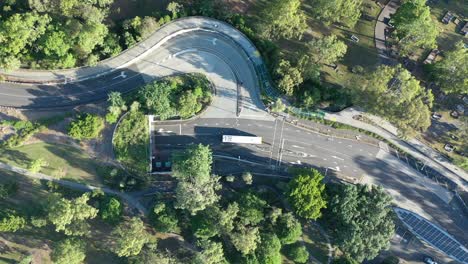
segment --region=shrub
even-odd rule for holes
[[[24,217],[16,215],[12,213],[7,213],[5,217],[3,217],[0,221],[0,231],[3,232],[15,232],[20,229],[24,228],[26,224],[26,221]]]
[[[309,253],[304,245],[300,245],[297,243],[294,244],[286,248],[286,254],[288,258],[296,263],[307,263],[307,262],[309,258]]]
[[[177,228],[178,220],[175,211],[169,206],[166,203],[162,202],[157,202],[153,208],[153,210],[151,216],[151,220],[153,225],[156,229],[157,230],[163,232],[172,232],[176,230]]]
[[[18,190],[18,183],[15,181],[9,181],[3,184],[0,184],[0,198],[6,198],[10,196],[15,194]]]
[[[77,119],[73,121],[70,125],[68,134],[73,138],[78,140],[85,139],[92,139],[98,137],[100,133],[104,127],[104,121],[102,117],[95,115],[89,114],[85,114],[79,115]]]
[[[100,215],[103,220],[112,224],[115,224],[119,222],[121,218],[122,214],[122,208],[121,204],[119,200],[113,197],[106,197],[104,201],[101,204],[99,210],[100,208]]]
[[[42,167],[47,165],[47,162],[41,158],[39,158],[34,160],[29,164],[28,168],[31,172],[35,173],[39,172],[42,168]]]

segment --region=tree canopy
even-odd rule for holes
[[[78,264],[83,263],[86,257],[86,246],[84,241],[74,238],[70,238],[64,240],[57,243],[53,250],[51,254],[51,258],[53,263],[62,264]]]
[[[280,216],[279,215],[276,225],[275,231],[282,244],[291,244],[297,241],[298,239],[302,234],[302,226],[300,222],[296,219],[292,213],[287,213]]]
[[[139,254],[143,247],[149,240],[147,231],[145,229],[144,223],[139,218],[135,217],[127,221],[121,223],[113,230],[111,234],[115,241],[111,245],[111,250],[120,257],[127,257],[134,256]]]
[[[287,194],[289,200],[296,214],[307,219],[311,219],[315,220],[321,216],[321,209],[326,208],[325,191],[325,186],[322,182],[324,176],[314,169],[300,169],[295,172],[295,177],[289,182],[289,190]]]
[[[391,207],[392,203],[392,198],[380,187],[361,185],[346,185],[337,187],[337,191],[331,191],[328,214],[327,215],[328,222],[334,232],[335,237],[338,245],[343,252],[360,262],[366,259],[370,260],[376,257],[382,249],[387,249],[390,245],[389,241],[393,237],[395,230],[393,219],[394,215]]]
[[[203,210],[208,206],[218,201],[220,196],[215,193],[221,187],[219,183],[219,177],[211,175],[212,154],[209,146],[203,146],[202,144],[193,146],[182,152],[174,154],[172,159],[173,165],[173,176],[177,178],[179,181],[176,188],[176,208],[185,209],[194,214],[198,211]]]
[[[456,45],[454,49],[445,53],[443,60],[435,64],[434,73],[437,82],[445,93],[453,93],[464,94],[468,93],[468,49],[464,47],[464,43],[460,41]]]
[[[301,9],[301,0],[271,0],[261,14],[261,26],[260,30],[265,37],[269,39],[292,38],[300,39],[307,28],[305,13]]]
[[[87,114],[82,114],[77,117],[77,119],[71,122],[68,133],[71,137],[79,140],[84,139],[92,139],[98,137],[100,133],[104,127],[104,121],[102,117],[96,115],[85,113]]]
[[[330,35],[319,39],[315,39],[307,43],[308,53],[315,64],[316,63],[327,64],[331,64],[336,62],[346,54],[347,48],[346,44],[342,41],[337,39],[336,35]]]
[[[397,10],[391,19],[395,27],[394,35],[397,37],[401,55],[408,55],[421,47],[426,48],[434,48],[436,44],[436,39],[439,33],[435,21],[432,20],[431,16],[430,9],[426,4],[426,0],[405,0],[401,6]]]
[[[202,251],[197,254],[195,258],[194,264],[224,264],[228,263],[225,258],[222,244],[219,242],[215,242],[208,240],[202,240],[199,244],[202,249]]]
[[[342,23],[348,27],[353,28],[359,19],[361,15],[361,10],[362,0],[313,0],[311,3],[312,7],[315,17],[327,25],[336,22]]]
[[[400,65],[395,67],[385,66],[380,66],[372,73],[362,76],[357,76],[351,84],[354,103],[359,106],[364,107],[367,111],[381,116],[387,119],[399,128],[401,134],[406,137],[412,137],[417,133],[426,130],[430,125],[430,116],[433,100],[433,96],[430,90],[426,91],[414,77],[405,69]]]
[[[54,225],[57,232],[62,231],[68,235],[81,236],[87,234],[89,231],[89,225],[86,220],[95,218],[99,210],[87,204],[89,197],[89,193],[86,193],[79,197],[71,200],[55,195],[51,197],[48,207],[48,220]]]

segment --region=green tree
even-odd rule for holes
[[[69,127],[68,133],[72,138],[80,140],[83,139],[92,139],[98,137],[100,133],[104,127],[104,119],[99,116],[87,113],[85,114],[81,114],[73,121],[71,123]]]
[[[178,108],[178,113],[181,118],[185,119],[189,118],[193,116],[201,110],[202,106],[198,99],[197,95],[192,92],[191,90],[186,90],[188,91],[183,92],[179,99]]]
[[[170,102],[170,85],[165,82],[153,82],[153,83],[145,85],[139,92],[140,99],[142,103],[151,114],[159,115],[160,119],[164,120],[174,115],[175,111]]]
[[[54,248],[51,254],[51,258],[53,263],[60,264],[78,264],[83,263],[86,257],[86,245],[84,241],[77,239],[65,239],[65,240],[58,242]]]
[[[301,0],[271,0],[261,14],[262,21],[260,30],[266,38],[274,40],[282,38],[295,38],[300,39],[307,28],[306,17],[304,13],[301,9]]]
[[[100,207],[100,215],[103,220],[108,222],[112,224],[114,224],[120,221],[121,220],[123,208],[120,202],[117,198],[113,197],[107,197],[101,202]]]
[[[256,253],[259,263],[266,264],[281,264],[282,260],[280,251],[281,249],[281,243],[279,238],[273,233],[263,233],[261,236],[260,243],[256,250]]]
[[[211,206],[193,216],[191,219],[191,224],[192,232],[197,239],[206,240],[212,237],[219,235],[222,230],[219,222],[218,222],[221,214],[221,210],[215,206]]]
[[[251,173],[249,172],[245,172],[242,174],[242,178],[245,183],[245,184],[250,185],[253,183],[253,177]]]
[[[318,64],[318,63],[325,64],[333,64],[341,58],[346,54],[347,48],[346,44],[342,41],[337,39],[336,35],[330,35],[319,39],[315,39],[307,43],[308,53],[313,63]]]
[[[95,47],[102,45],[106,36],[108,33],[108,28],[104,24],[100,23],[90,22],[91,23],[84,24],[77,38],[76,44],[76,48],[77,52],[83,56],[91,53]]]
[[[302,75],[301,68],[293,67],[289,61],[282,59],[279,63],[277,68],[276,68],[275,72],[278,88],[287,95],[292,95],[297,87],[302,84],[304,80]]]
[[[354,103],[365,108],[369,112],[382,116],[391,122],[399,128],[402,135],[406,137],[412,137],[417,133],[425,130],[429,127],[433,96],[430,90],[426,91],[414,77],[405,69],[400,65],[395,67],[385,66],[380,66],[372,73],[365,76],[357,76],[351,84]]]
[[[0,68],[13,69],[20,66],[20,61],[18,56],[25,51],[26,47],[32,45],[39,37],[45,33],[47,26],[51,20],[47,14],[41,15],[35,12],[30,12],[26,13],[17,13],[7,18],[0,23]]]
[[[209,146],[205,146],[201,144],[190,147],[182,152],[177,152],[173,154],[172,160],[173,164],[172,166],[173,176],[180,180],[187,180],[195,181],[199,179],[203,180],[207,180],[210,176],[211,172],[211,166],[213,162],[212,157],[212,153]]]
[[[113,91],[115,92],[110,92],[108,95],[108,103],[109,101],[108,113],[106,116],[106,121],[110,123],[115,123],[122,112],[127,110],[127,107],[125,101],[124,101],[120,92],[117,92]]]
[[[241,254],[245,256],[255,252],[255,251],[260,240],[259,230],[258,227],[248,227],[239,225],[234,232],[229,233],[229,235],[231,242],[234,246]]]
[[[179,182],[176,188],[176,202],[175,206],[176,208],[188,210],[192,215],[201,210],[204,210],[206,207],[215,203],[219,200],[219,195],[215,192],[221,188],[219,181],[219,177],[215,176],[211,176],[208,180],[203,182],[199,181],[196,182],[182,181]]]
[[[4,183],[0,184],[0,198],[6,198],[11,196],[17,193],[19,188],[18,183],[19,182],[11,180]]]
[[[19,230],[24,228],[26,225],[26,220],[24,217],[20,216],[13,212],[3,213],[2,211],[2,217],[0,220],[0,231],[3,232],[15,232]]]
[[[348,256],[340,256],[342,257],[333,260],[333,264],[359,264],[359,262]]]
[[[146,244],[138,255],[129,257],[128,260],[129,264],[146,264],[150,263],[159,264],[177,264],[179,263],[175,258],[171,256],[166,252],[158,252],[157,249],[157,244],[155,243],[150,243]]]
[[[47,211],[48,211],[47,219],[54,225],[57,232],[62,231],[67,235],[83,236],[89,231],[89,226],[85,221],[89,219],[93,219],[97,216],[98,210],[95,208],[87,204],[89,197],[89,193],[86,193],[81,196],[72,200],[65,199],[57,195],[52,196],[49,202]]]
[[[302,230],[301,223],[294,217],[292,213],[287,213],[278,217],[275,230],[282,244],[290,244],[294,243],[299,239],[302,234]]]
[[[450,93],[467,94],[468,92],[468,49],[464,47],[464,43],[461,41],[455,45],[455,49],[444,54],[444,58],[442,61],[435,63],[434,73],[436,80],[438,84],[446,94]]]
[[[395,27],[393,34],[397,39],[400,50],[400,54],[403,56],[410,54],[417,50],[421,47],[426,48],[434,48],[436,45],[436,40],[439,33],[437,27],[436,22],[432,20],[431,16],[430,9],[426,4],[426,0],[406,0],[397,10],[395,14],[393,15],[391,20]]]
[[[172,207],[163,202],[158,202],[154,205],[151,218],[153,226],[155,227],[155,229],[161,232],[172,232],[176,231],[178,223],[178,219],[176,213],[172,208]]]
[[[323,177],[317,170],[311,169],[299,169],[301,170],[296,170],[294,179],[289,184],[289,189],[287,194],[289,201],[294,209],[295,213],[302,217],[315,220],[321,216],[321,210],[326,207],[326,201],[324,195],[325,185],[322,183]]]
[[[149,241],[148,234],[145,229],[144,223],[138,217],[134,217],[127,221],[123,222],[116,227],[112,232],[112,236],[114,237],[114,243],[110,247],[111,251],[118,255],[120,257],[128,257],[138,255],[142,249],[145,244]]]
[[[288,258],[296,263],[307,263],[309,259],[309,253],[304,245],[300,245],[299,243],[295,243],[287,248],[286,254]]]
[[[191,147],[183,152],[175,153],[172,158],[173,166],[172,168],[173,176],[179,180],[179,182],[176,188],[176,201],[175,208],[186,209],[192,214],[194,214],[198,211],[203,210],[208,206],[218,201],[220,197],[215,193],[221,187],[219,183],[219,177],[211,175],[212,154],[209,146],[204,146],[200,144]]]
[[[239,214],[240,222],[244,225],[256,225],[261,222],[264,218],[264,211],[267,205],[267,202],[259,197],[258,195],[251,191],[241,193],[238,199],[239,209]]]
[[[69,51],[71,47],[70,39],[69,39],[64,31],[55,28],[47,32],[43,35],[42,40],[41,46],[45,55],[47,56],[51,56],[64,57]]]
[[[42,167],[47,166],[47,162],[41,158],[37,158],[39,159],[32,160],[28,167],[29,171],[35,173],[39,172],[42,168]]]
[[[282,112],[287,109],[286,108],[285,104],[281,101],[281,98],[277,98],[277,99],[273,104],[271,108],[271,111],[279,113],[280,112]]]
[[[372,259],[376,257],[382,249],[388,248],[390,239],[394,236],[394,229],[392,205],[392,198],[380,187],[361,185],[346,185],[344,186],[339,186],[336,191],[332,192],[327,215],[328,222],[331,228],[334,232],[337,243],[341,250],[351,257],[357,260],[359,263],[366,259]]]
[[[313,11],[316,18],[327,25],[332,23],[337,22],[341,23],[351,28],[353,28],[359,19],[361,15],[361,10],[362,0],[313,0],[311,3],[311,7]]]
[[[177,18],[178,14],[181,10],[183,7],[180,3],[174,2],[170,2],[167,7],[166,10],[170,12],[171,12],[172,16],[172,20],[173,19]]]
[[[202,249],[202,251],[196,254],[194,264],[224,264],[228,263],[225,258],[222,244],[218,242],[214,242],[209,240],[200,240],[199,245]]]

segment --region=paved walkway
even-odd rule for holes
[[[386,42],[386,37],[385,30],[388,26],[386,22],[390,17],[391,15],[395,13],[399,6],[398,0],[390,0],[387,4],[382,10],[377,20],[374,32],[375,46],[379,55],[379,58],[382,64],[391,65],[395,64],[397,62],[389,56],[389,53],[387,49]]]
[[[0,162],[0,169],[2,169],[10,171],[15,172],[28,177],[34,179],[49,181],[53,182],[71,189],[82,191],[91,191],[99,189],[105,193],[117,196],[122,199],[126,201],[129,206],[135,208],[143,215],[147,215],[147,209],[141,205],[139,201],[128,195],[119,191],[110,189],[105,187],[99,187],[91,185],[88,185],[66,180],[58,179],[52,176],[47,175],[40,173],[34,173],[22,168],[17,167],[13,166]]]

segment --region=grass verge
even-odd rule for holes
[[[41,158],[47,163],[39,172],[59,178],[65,178],[92,184],[99,184],[100,182],[96,175],[96,169],[97,165],[96,161],[87,155],[81,150],[72,146],[57,144],[39,143],[35,143],[8,149],[0,149],[0,161],[15,166],[25,168],[27,169],[32,161]]]
[[[113,142],[116,159],[132,172],[144,176],[148,172],[149,160],[148,154],[149,140],[149,130],[146,116],[142,112],[139,111],[135,112],[129,112],[121,121],[118,125],[113,140]]]

